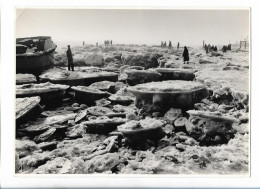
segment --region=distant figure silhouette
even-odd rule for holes
[[[211,50],[211,51],[215,51],[215,49],[214,45],[212,45]]]
[[[189,61],[189,55],[188,50],[186,46],[184,46],[183,57],[184,65],[186,60],[188,65]]]
[[[83,41],[83,47],[85,45],[85,41]]]
[[[180,45],[178,41],[177,45],[177,49],[179,49],[179,45]]]
[[[208,54],[208,47],[205,43],[204,49],[205,47],[206,54]]]
[[[172,44],[170,40],[169,43],[169,48],[172,48]]]
[[[165,40],[164,47],[167,47],[167,44]]]
[[[222,51],[223,53],[227,51],[227,46],[224,45],[222,49]]]
[[[231,50],[231,44],[229,44],[227,48],[227,50]]]
[[[208,44],[208,49],[210,53],[211,51],[211,46],[212,45]]]
[[[112,39],[111,41],[111,46],[112,44]]]
[[[69,71],[71,67],[73,72],[74,70],[74,66],[72,54],[70,47],[70,45],[68,45],[68,49],[66,53],[67,54],[68,64],[68,69]]]
[[[163,41],[161,41],[161,47],[163,47]]]
[[[98,42],[96,42],[96,47],[98,47]]]

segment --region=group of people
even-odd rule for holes
[[[112,45],[112,40],[105,40],[104,43],[105,46]],[[85,46],[85,41],[83,41],[83,46]],[[98,47],[98,42],[96,42],[96,47]]]
[[[68,70],[74,71],[73,55],[71,50],[70,45],[67,46],[68,48],[66,52],[67,57],[68,61]],[[189,53],[187,48],[185,45],[184,49],[182,57],[183,56],[184,65],[186,61],[188,65],[189,61]],[[112,39],[111,42],[107,40],[105,42],[105,46],[108,43],[112,45]],[[169,45],[171,48],[170,44],[171,46],[171,41],[169,41]],[[178,45],[179,47],[179,43],[178,41]],[[98,45],[98,44],[99,43],[95,44]]]
[[[206,52],[206,54],[213,51],[217,52],[218,51],[217,46],[212,45],[212,47],[210,44],[206,45],[205,43],[204,48]]]
[[[83,41],[83,46],[85,46],[85,41]],[[98,42],[96,42],[96,47],[98,47]],[[112,39],[111,41],[111,46],[112,44]],[[106,42],[105,41],[105,43],[106,43]]]
[[[167,44],[165,40],[165,42],[161,41],[161,46],[162,48],[167,47]],[[172,48],[172,43],[169,39],[168,47],[171,48]],[[180,45],[178,41],[177,45],[177,49],[179,49],[179,45]]]
[[[231,44],[227,45],[228,46],[224,45],[224,47],[223,45],[222,52],[226,52],[227,50],[231,50]]]
[[[210,44],[206,45],[205,43],[204,48],[206,52],[207,55],[208,53],[213,51],[217,52],[218,50],[217,46],[212,45],[212,47]],[[221,52],[226,52],[227,50],[231,50],[231,44],[227,45],[224,45],[221,50],[223,51]]]
[[[105,46],[112,45],[112,40],[105,40],[104,42]]]
[[[212,45],[212,47],[209,43],[208,45],[206,44],[205,43],[204,48],[206,52],[207,55],[208,53],[213,51],[217,52],[218,50],[217,46]],[[224,45],[222,49],[222,52],[226,52],[227,50],[231,50],[231,44],[227,45]]]
[[[161,41],[161,47],[167,47],[167,44],[165,40],[165,42]],[[170,40],[169,43],[169,47],[172,47],[172,44]]]
[[[74,66],[73,62],[72,53],[70,47],[70,45],[68,45],[67,55],[68,63],[68,70],[72,69],[73,72],[74,70]],[[213,51],[217,52],[218,51],[217,46],[212,45],[208,44],[209,45],[205,44],[204,47],[206,54]],[[187,63],[189,63],[189,54],[188,50],[186,46],[184,46],[184,50],[182,55],[183,57],[184,65],[186,61]],[[227,50],[231,50],[231,44],[227,45],[228,46],[224,45],[221,51],[226,52]],[[104,42],[105,46],[110,45],[112,45],[112,40],[105,40]],[[161,47],[167,47],[167,44],[165,40],[165,42],[161,41]],[[169,42],[168,47],[172,48],[172,43],[169,39]],[[177,49],[179,49],[180,45],[179,41],[177,44]],[[85,43],[83,40],[83,47]],[[96,43],[96,46],[98,46],[98,43]]]

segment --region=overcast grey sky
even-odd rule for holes
[[[81,44],[83,40],[87,43],[93,43],[97,42],[102,43],[107,39],[112,40],[116,43],[135,44],[160,44],[161,41],[166,41],[171,40],[173,44],[180,42],[181,44],[190,46],[195,45],[201,45],[203,38],[207,43],[216,44],[227,44],[230,40],[231,44],[245,38],[249,35],[249,10],[157,10],[119,9],[115,10],[109,9],[98,9],[94,10],[86,9],[24,9],[26,10],[17,9],[16,16],[16,37],[24,37],[42,35],[48,35],[52,36],[54,42],[59,43],[76,43]]]

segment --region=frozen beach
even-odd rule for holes
[[[249,90],[250,76],[249,50],[232,44],[232,49],[223,53],[218,46],[219,51],[206,54],[203,47],[188,47],[190,64],[183,64],[183,48],[139,45],[116,44],[107,46],[86,44],[71,47],[74,63],[75,71],[68,71],[67,66],[66,46],[57,48],[54,54],[54,66],[38,75],[16,74],[16,173],[21,174],[173,174],[196,175],[249,175],[250,134]]]

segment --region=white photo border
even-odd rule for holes
[[[93,1],[87,0],[82,1],[66,0],[46,0],[42,1],[32,0],[17,0],[9,1],[7,0],[2,3],[1,10],[1,92],[1,187],[6,188],[30,188],[28,187],[41,188],[45,187],[72,188],[78,187],[91,188],[95,187],[102,188],[113,188],[117,187],[124,188],[142,187],[159,188],[178,188],[183,187],[194,188],[209,187],[213,188],[220,187],[260,187],[260,175],[259,171],[260,167],[260,154],[259,150],[260,139],[259,135],[260,131],[259,121],[257,118],[259,99],[260,94],[257,85],[252,85],[258,81],[260,66],[259,56],[256,55],[258,42],[260,42],[258,33],[260,35],[258,20],[260,17],[259,3],[257,1],[237,0],[177,0],[173,1],[161,0],[98,0]],[[36,177],[20,177],[14,176],[14,147],[15,138],[14,134],[15,122],[15,105],[14,101],[15,95],[15,37],[14,33],[15,29],[15,7],[33,7],[56,8],[80,7],[84,8],[139,8],[148,8],[183,9],[188,8],[197,9],[240,8],[247,8],[251,7],[251,63],[251,103],[251,112],[251,176],[242,178],[226,177],[203,178],[198,176],[194,177],[187,177],[149,176],[142,176],[138,175],[134,176],[115,177],[101,176],[99,177],[71,175],[60,176],[52,175],[40,175]]]

